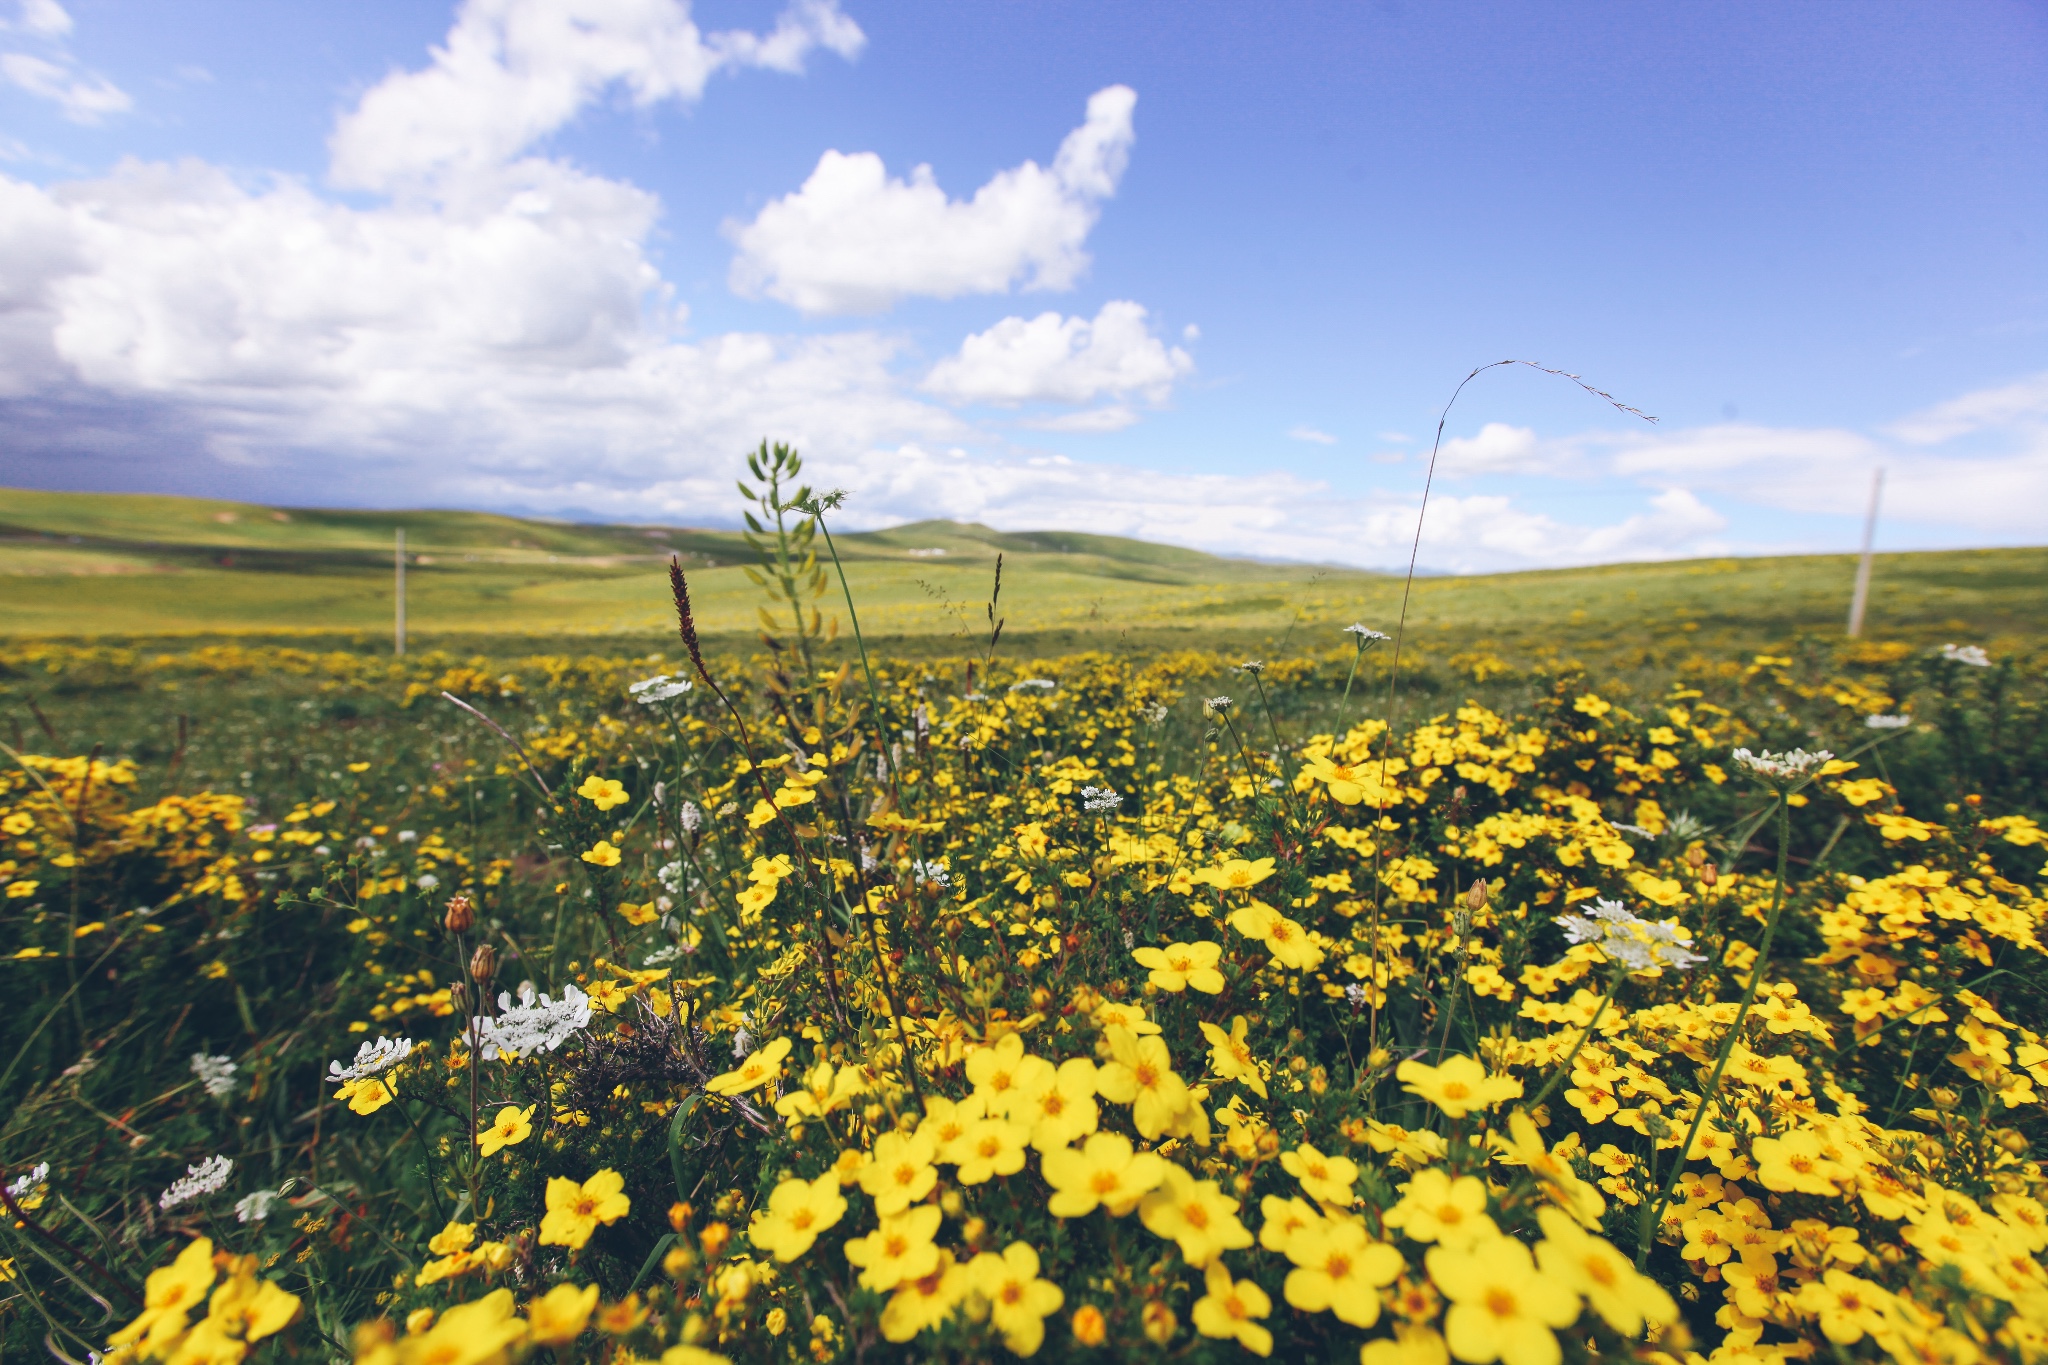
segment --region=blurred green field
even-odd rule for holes
[[[407,531],[409,635],[416,645],[472,651],[497,638],[522,642],[592,635],[662,638],[673,630],[663,567],[669,554],[682,555],[707,635],[748,637],[762,596],[739,567],[749,556],[737,533],[653,526],[582,525],[463,512],[365,512],[289,509],[181,498],[0,490],[0,636],[316,635],[388,641],[392,616],[392,531]],[[1389,630],[1400,608],[1401,579],[1357,570],[1235,560],[1135,540],[1054,532],[1010,533],[937,520],[838,538],[868,637],[915,652],[982,634],[995,556],[1003,554],[1005,635],[1020,645],[1067,649],[1093,640],[1131,647],[1268,647],[1358,621]],[[1408,621],[1421,647],[1538,657],[1559,652],[1601,656],[1680,649],[1714,653],[1842,632],[1855,564],[1848,555],[1635,564],[1416,581]],[[1955,640],[2031,649],[2040,639],[2048,548],[1884,555],[1878,559],[1866,634],[1917,645]],[[836,587],[820,606],[844,616]]]

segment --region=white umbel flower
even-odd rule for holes
[[[1084,810],[1093,813],[1113,813],[1122,805],[1123,796],[1112,789],[1087,786],[1081,790],[1082,806]]]
[[[1981,646],[1945,644],[1941,649],[1940,656],[1945,660],[1976,667],[1990,667],[1992,662],[1985,650]]]
[[[329,1082],[344,1082],[366,1078],[387,1071],[405,1061],[412,1054],[414,1043],[408,1038],[389,1039],[381,1035],[374,1043],[366,1042],[361,1045],[353,1062],[345,1066],[340,1062],[330,1062]]]
[[[536,995],[534,985],[522,982],[517,1006],[509,993],[501,993],[498,999],[500,1010],[496,1020],[479,1016],[473,1021],[483,1059],[496,1060],[505,1052],[528,1055],[538,1051],[555,1051],[574,1034],[587,1027],[593,1017],[589,997],[572,984],[565,985],[560,1002],[544,994]]]
[[[235,1163],[225,1155],[215,1155],[196,1165],[188,1166],[188,1174],[178,1179],[159,1197],[159,1210],[166,1211],[194,1199],[217,1192],[224,1187]]]
[[[1734,762],[1763,777],[1782,779],[1794,779],[1804,777],[1833,759],[1833,754],[1826,750],[1811,752],[1795,749],[1782,753],[1764,752],[1757,755],[1744,747],[1733,750],[1731,757]]]
[[[231,1094],[235,1087],[235,1075],[239,1067],[226,1055],[209,1055],[202,1052],[193,1054],[190,1060],[190,1070],[200,1081],[205,1091],[209,1096],[217,1098]]]
[[[1554,917],[1572,944],[1592,943],[1612,960],[1635,972],[1656,969],[1684,970],[1707,960],[1704,955],[1691,951],[1692,937],[1673,923],[1649,921],[1633,914],[1619,902],[1597,898],[1590,915],[1564,914]]]
[[[1875,730],[1890,730],[1906,728],[1912,724],[1912,717],[1902,714],[1892,715],[1874,714],[1866,717],[1864,724],[1867,728]]]
[[[691,691],[693,686],[692,682],[686,678],[661,674],[628,686],[629,693],[642,705],[651,706],[674,699]]]
[[[279,1197],[274,1191],[262,1190],[248,1195],[237,1201],[235,1208],[237,1221],[245,1224],[264,1221]]]

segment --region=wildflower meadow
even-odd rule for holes
[[[715,650],[697,633],[685,564],[644,581],[677,628],[657,655],[405,656],[247,644],[14,643],[0,648],[6,680],[91,679],[76,705],[13,733],[0,768],[0,1096],[0,1351],[20,1360],[490,1365],[510,1361],[1307,1360],[1379,1364],[2048,1360],[2048,958],[2042,658],[1959,638],[1944,647],[1803,639],[1626,676],[1494,660],[1422,686],[1394,619],[1299,633],[1266,660],[1195,651],[1021,657],[1005,639],[999,579],[976,634],[951,653],[891,658],[869,649],[831,542],[837,505],[800,487],[795,457],[763,451],[750,489],[761,637]],[[212,709],[208,736],[106,719]]]

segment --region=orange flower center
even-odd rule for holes
[[[1090,1184],[1093,1192],[1099,1196],[1116,1191],[1120,1185],[1120,1175],[1115,1171],[1099,1170],[1092,1175]]]
[[[1206,1229],[1210,1222],[1210,1217],[1205,1207],[1198,1203],[1193,1203],[1184,1207],[1183,1212],[1184,1220],[1193,1227],[1200,1229]]]
[[[1453,1081],[1444,1085],[1443,1090],[1444,1097],[1456,1101],[1461,1101],[1469,1097],[1471,1093],[1470,1088],[1462,1082]]]
[[[1509,1319],[1519,1315],[1519,1304],[1515,1295],[1505,1287],[1496,1286],[1488,1289],[1483,1300],[1486,1311],[1498,1319]]]

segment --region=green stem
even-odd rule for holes
[[[1717,1055],[1715,1066],[1703,1091],[1700,1104],[1656,1200],[1646,1204],[1639,1222],[1636,1264],[1639,1270],[1646,1259],[1651,1241],[1678,1182],[1694,1141],[1718,1097],[1718,1086],[1736,1044],[1768,962],[1770,950],[1783,907],[1789,845],[1789,810],[1783,792],[1777,793],[1776,809],[1779,827],[1779,848],[1773,901],[1738,1011]]]

